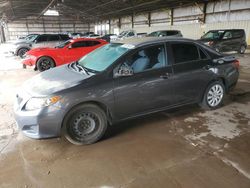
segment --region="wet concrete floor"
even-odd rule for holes
[[[16,90],[24,81],[37,73],[30,69],[22,70],[19,66],[0,70],[0,187],[26,187],[54,188],[59,187],[92,187],[103,188],[124,187],[145,188],[149,187],[158,188],[223,188],[250,188],[250,182],[250,62],[250,54],[238,56],[241,62],[241,75],[237,87],[227,98],[223,107],[214,111],[203,111],[198,106],[194,105],[155,114],[137,119],[124,122],[111,127],[103,140],[95,144],[86,146],[76,146],[69,143],[63,138],[59,138],[43,140],[34,140],[27,138],[17,131],[12,113],[12,107]]]

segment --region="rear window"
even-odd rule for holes
[[[244,31],[240,30],[236,31],[233,31],[233,38],[237,38],[245,36],[244,35]]]
[[[196,46],[196,45],[189,43],[174,43],[173,45],[172,43],[172,48],[173,54],[175,61],[176,64],[186,62],[192,61],[199,60],[199,55],[198,50]]]
[[[167,36],[176,35],[178,34],[178,31],[167,31]]]

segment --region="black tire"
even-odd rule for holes
[[[40,58],[39,58],[36,64],[37,70],[40,70],[38,71],[42,72],[51,68],[55,67],[55,63],[53,59],[49,57],[45,56]]]
[[[96,105],[92,104],[84,104],[72,109],[65,117],[63,124],[63,134],[70,143],[77,145],[83,145],[92,144],[96,142],[102,138],[107,129],[107,118],[105,112],[100,108]]]
[[[20,58],[24,58],[25,53],[29,51],[29,49],[27,48],[22,48],[18,50],[17,54]]]
[[[226,93],[225,91],[225,87],[222,81],[218,80],[220,81],[215,81],[208,85],[208,86],[203,96],[203,98],[200,104],[200,105],[203,109],[210,110],[216,109],[222,106],[224,98]]]
[[[246,50],[246,46],[244,45],[242,45],[238,51],[238,53],[243,54],[244,54]]]

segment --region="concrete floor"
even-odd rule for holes
[[[250,58],[250,54],[238,56],[241,63],[241,76],[236,89],[227,97],[224,107],[214,111],[203,111],[195,105],[160,113],[121,123],[110,129],[103,140],[93,145],[85,146],[76,146],[69,143],[63,138],[40,140],[33,140],[25,137],[17,131],[12,113],[12,106],[16,91],[23,82],[37,73],[30,69],[22,69],[19,60],[2,53],[0,48],[0,67],[0,187],[39,187],[44,188],[55,187],[94,187],[103,188],[124,187],[147,188],[145,187],[170,188],[250,188],[250,182]]]

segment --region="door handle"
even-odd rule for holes
[[[168,79],[171,75],[171,73],[165,73],[165,74],[160,76],[160,78],[164,79]]]

